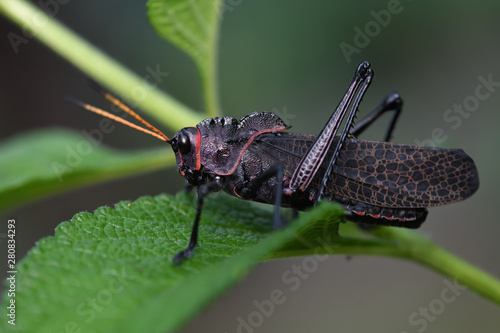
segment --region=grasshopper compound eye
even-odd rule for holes
[[[177,147],[180,153],[182,154],[186,154],[190,152],[191,148],[191,144],[190,139],[188,134],[183,131],[180,131],[178,135],[177,142]]]

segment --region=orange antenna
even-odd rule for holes
[[[136,119],[151,130],[146,129],[135,124],[120,117],[110,113],[101,109],[80,101],[74,98],[66,96],[65,99],[87,110],[113,120],[150,135],[159,139],[166,142],[170,143],[170,139],[163,133],[145,120],[136,113],[122,102],[113,96],[109,93],[96,86],[98,90],[102,93],[105,98]]]

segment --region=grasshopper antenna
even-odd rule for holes
[[[135,112],[122,102],[94,82],[92,80],[91,85],[99,92],[109,101],[118,107],[125,112],[133,117],[149,129],[144,128],[113,114],[69,96],[64,97],[65,100],[83,108],[87,110],[118,122],[135,129],[143,132],[159,139],[168,143],[171,143],[169,138],[163,133],[155,127],[149,123],[141,117]]]

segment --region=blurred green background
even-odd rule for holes
[[[500,228],[497,205],[500,182],[498,137],[500,86],[492,87],[491,95],[461,117],[460,126],[443,118],[454,105],[470,101],[480,83],[478,76],[500,83],[500,3],[496,1],[401,1],[385,26],[379,25],[373,15],[394,5],[396,1],[330,1],[226,0],[221,30],[219,66],[221,102],[224,114],[238,118],[254,111],[274,111],[285,118],[299,132],[318,133],[340,99],[351,79],[355,68],[361,60],[370,60],[376,76],[361,106],[360,115],[367,114],[388,92],[397,91],[403,96],[405,107],[393,137],[394,142],[413,143],[431,138],[434,129],[441,129],[448,139],[439,146],[462,148],[474,158],[480,173],[481,187],[473,197],[462,203],[432,209],[421,231],[438,244],[500,278]],[[254,301],[268,300],[273,289],[285,290],[286,301],[252,331],[325,332],[497,332],[500,325],[499,308],[469,291],[463,292],[443,308],[436,307],[446,286],[443,277],[415,264],[394,259],[334,256],[323,262],[292,292],[282,279],[283,273],[302,263],[303,257],[262,263],[241,283],[209,308],[186,328],[184,332],[236,332],[239,317],[246,319],[255,309]],[[18,54],[14,52],[6,36],[10,32],[21,33],[17,27],[0,18],[0,119],[0,138],[4,139],[33,129],[55,126],[72,128],[77,131],[94,129],[99,119],[62,101],[62,95],[70,95],[94,105],[107,106],[106,102],[87,85],[87,77],[35,40],[20,45]],[[146,68],[158,66],[170,74],[159,87],[198,111],[201,107],[201,89],[193,63],[181,52],[159,38],[147,21],[144,1],[94,1],[73,0],[59,7],[56,18],[141,76],[146,74]],[[100,206],[164,192],[175,193],[183,188],[183,180],[174,167],[164,171],[90,187],[50,198],[1,214],[1,221],[14,216],[18,222],[19,255],[25,255],[38,239],[52,235],[56,225],[81,211],[92,211]],[[107,145],[122,149],[138,149],[163,145],[159,141],[127,128],[118,128],[103,139]],[[340,48],[341,42],[355,46],[356,27],[364,31],[367,25],[372,28],[370,40],[347,59]],[[384,117],[362,137],[381,140],[389,118]],[[408,318],[431,305],[431,318],[413,325]],[[426,318],[418,314],[413,320]]]

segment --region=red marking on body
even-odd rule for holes
[[[196,136],[196,145],[195,143],[196,151],[196,169],[194,170],[200,170],[201,166],[201,156],[200,152],[201,146],[201,135],[200,131],[197,127],[193,127],[196,128],[198,133]]]
[[[236,186],[233,187],[233,192],[235,196],[241,199],[245,199],[239,195],[236,191]]]
[[[242,149],[240,154],[239,155],[233,168],[226,173],[218,173],[218,175],[224,175],[222,176],[228,175],[232,175],[235,171],[239,164],[244,153],[248,148],[250,145],[258,135],[269,132],[273,132],[285,130],[291,128],[289,127],[281,127],[283,128],[272,129],[268,129],[260,131],[252,135]]]

